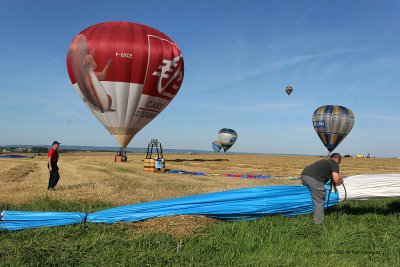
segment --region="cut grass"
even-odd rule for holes
[[[280,265],[313,266],[319,265],[360,266],[400,266],[400,234],[398,230],[399,217],[393,213],[398,211],[400,198],[365,201],[353,201],[339,205],[326,212],[326,225],[322,228],[316,228],[311,221],[311,215],[293,217],[271,216],[252,221],[224,222],[198,227],[189,235],[177,236],[171,233],[140,228],[143,223],[127,223],[110,225],[89,223],[67,226],[0,233],[0,265],[7,266],[37,265],[42,266],[54,265],[65,266],[113,266],[117,265],[144,266],[270,266]],[[106,208],[108,205],[104,203],[67,203],[43,199],[32,203],[8,207],[20,210],[49,210],[88,211]],[[168,217],[171,221],[177,217]]]

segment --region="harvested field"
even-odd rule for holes
[[[19,204],[46,197],[61,201],[106,202],[113,206],[143,202],[240,188],[267,185],[290,184],[301,184],[296,180],[291,180],[287,177],[298,177],[303,167],[322,158],[311,156],[285,156],[221,154],[203,155],[165,154],[167,169],[204,172],[208,173],[257,174],[277,176],[277,178],[263,179],[254,179],[232,178],[221,176],[201,176],[159,173],[148,173],[143,171],[144,154],[130,154],[127,162],[114,162],[114,153],[92,152],[94,153],[61,153],[59,164],[61,176],[57,191],[53,192],[46,191],[48,179],[47,160],[46,156],[31,158],[9,159],[0,159],[0,186],[2,190],[1,203],[10,204]],[[400,173],[400,159],[392,158],[343,158],[340,171],[345,175],[381,173]],[[167,226],[181,222],[191,232],[193,227],[189,223],[201,225],[210,223],[209,219],[191,218],[186,216],[172,222],[169,218],[156,219],[156,223],[150,221],[142,224],[141,228],[146,229],[158,224],[163,232]]]
[[[298,177],[303,167],[321,158],[320,157],[306,156],[235,155],[193,155],[175,154],[165,155],[167,169],[203,172],[208,173],[256,174],[269,175],[279,177],[268,179],[252,179],[232,178],[220,176],[201,176],[143,172],[143,164],[144,154],[130,154],[127,162],[114,162],[112,153],[61,153],[59,163],[61,178],[56,192],[51,192],[50,196],[62,200],[104,201],[116,205],[136,203],[155,200],[254,186],[285,184],[299,184],[299,182],[288,179],[288,177]],[[13,204],[26,202],[49,194],[46,189],[48,178],[46,156],[41,157],[14,159],[0,159],[0,186],[2,190],[2,202]],[[348,175],[379,173],[400,173],[400,159],[392,158],[344,158],[341,165],[341,170],[344,175]]]

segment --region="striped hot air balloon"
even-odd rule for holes
[[[236,131],[232,129],[224,128],[218,132],[219,143],[220,142],[225,153],[235,142],[236,142],[238,135]]]
[[[182,84],[184,72],[184,63],[180,49],[175,42],[162,32],[144,25],[127,22],[105,22],[89,27],[78,34],[68,47],[67,62],[67,68],[72,84],[88,108],[96,117],[118,141],[121,147],[125,148],[134,136],[163,110],[177,94]]]
[[[340,144],[349,133],[353,127],[354,123],[354,115],[352,111],[346,107],[334,105],[325,105],[316,109],[313,114],[312,118],[313,126],[316,132],[324,145],[330,153]]]
[[[212,147],[215,152],[218,153],[222,148],[222,146],[220,142],[218,141],[213,141],[212,143]]]

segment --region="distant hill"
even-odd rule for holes
[[[114,147],[92,146],[79,146],[61,145],[60,147],[60,151],[65,150],[91,151],[119,151],[121,147]],[[215,152],[209,151],[200,150],[180,149],[167,149],[163,148],[163,153],[180,154],[212,154]],[[22,148],[43,147],[49,148],[52,146],[48,145],[24,145],[19,144],[15,145],[8,145],[0,146],[0,148]],[[128,147],[126,150],[131,153],[146,153],[147,149],[148,148]]]
[[[60,150],[63,151],[73,150],[82,151],[109,151],[116,152],[120,150],[120,147],[90,146],[79,146],[63,145],[61,144]],[[194,154],[192,155],[201,154],[215,154],[215,151],[196,150],[190,149],[169,149],[163,148],[163,153],[176,154]],[[264,153],[235,152],[234,152],[229,151],[227,154],[236,154],[271,155],[308,156],[319,156],[317,155],[312,155],[290,154]],[[12,148],[10,147],[18,148],[22,148],[43,147],[50,148],[50,145],[23,145],[20,144],[16,145],[6,145],[0,146],[0,148]],[[147,147],[143,148],[133,147],[129,147],[126,149],[128,153],[146,153]],[[218,153],[223,155],[223,152]]]

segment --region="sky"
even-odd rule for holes
[[[110,1],[40,1],[0,0],[0,145],[22,144],[31,145],[50,145],[54,139],[65,145],[105,146],[118,147],[118,143],[86,107],[71,84],[66,67],[66,55],[69,44],[80,31],[95,24],[108,21],[124,21],[140,23],[159,30],[175,41],[181,49],[185,63],[185,75],[181,89],[166,109],[136,135],[127,147],[146,147],[151,138],[157,138],[165,148],[211,150],[211,142],[218,139],[217,134],[221,128],[230,128],[238,131],[238,138],[230,152],[326,155],[327,151],[315,132],[312,123],[312,115],[315,109],[323,105],[341,105],[351,109],[356,117],[353,129],[335,151],[344,154],[370,154],[380,157],[400,157],[400,82],[400,1],[396,0],[314,0],[283,0],[279,1],[259,0],[234,1],[230,0]],[[285,86],[292,86],[294,90],[290,97],[284,92]]]

